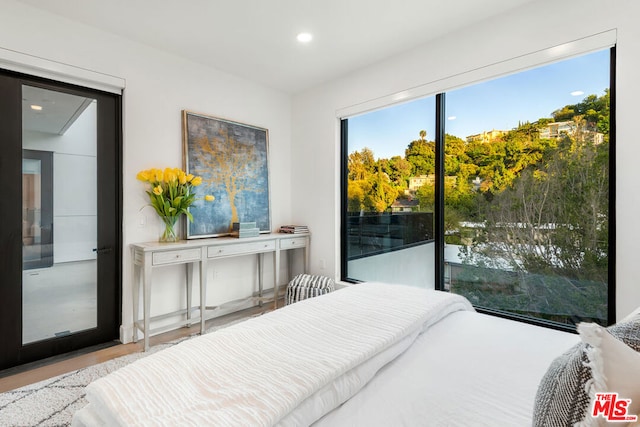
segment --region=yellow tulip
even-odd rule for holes
[[[158,182],[162,182],[163,180],[163,174],[162,170],[158,169],[154,169],[155,181]]]
[[[136,176],[137,179],[141,181],[145,182],[149,181],[149,175],[147,171],[146,170],[144,171],[140,171]]]
[[[202,178],[198,176],[199,177],[195,177],[191,180],[191,184],[194,186],[199,186],[202,182]]]
[[[212,195],[205,195],[205,201],[210,202],[211,202],[215,200],[215,197]]]
[[[161,185],[159,185],[153,188],[153,193],[156,195],[161,195],[163,193],[163,189]]]
[[[164,172],[163,177],[164,182],[169,183],[170,183],[176,180],[177,176],[172,168],[165,168]]]
[[[194,176],[193,174],[189,174],[185,176],[187,177],[186,178],[187,182],[191,182],[193,180]]]
[[[180,171],[178,175],[178,180],[181,185],[183,185],[187,183],[187,178],[186,174],[182,171]]]

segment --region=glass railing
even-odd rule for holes
[[[364,214],[356,213],[349,213],[347,217],[348,259],[350,260],[401,249],[428,242],[433,240],[433,213],[428,212],[408,213],[368,213]]]

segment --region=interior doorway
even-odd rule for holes
[[[0,177],[7,187],[0,214],[4,227],[0,229],[0,240],[5,242],[0,251],[0,277],[0,331],[6,344],[0,351],[0,370],[98,344],[111,342],[118,338],[121,308],[121,170],[121,96],[8,72],[0,72],[0,113],[4,118],[0,131],[3,147]]]

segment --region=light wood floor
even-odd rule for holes
[[[142,351],[144,344],[140,341],[137,343],[121,344],[106,348],[82,355],[71,357],[23,372],[0,378],[0,393],[31,384],[69,372],[100,363],[125,355]],[[207,328],[226,324],[242,318],[269,311],[272,307],[258,306],[209,320],[205,323]],[[198,334],[200,330],[199,324],[188,328],[182,328],[155,336],[150,338],[150,345],[171,341],[186,336]]]

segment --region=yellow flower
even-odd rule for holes
[[[169,183],[173,182],[177,180],[177,175],[174,169],[170,168],[166,168],[164,171],[163,178],[164,178],[164,182]]]
[[[136,175],[137,179],[150,184],[150,190],[145,190],[149,197],[149,203],[160,217],[178,217],[182,215],[186,215],[189,221],[193,221],[193,216],[188,209],[196,200],[204,200],[211,203],[216,198],[212,195],[207,195],[198,198],[194,187],[200,185],[203,181],[202,177],[198,177],[188,173],[178,168],[166,168],[162,169],[152,168],[151,169],[143,170]]]
[[[141,171],[137,174],[136,178],[141,181],[145,182],[149,181],[150,176],[149,175],[148,171]]]

